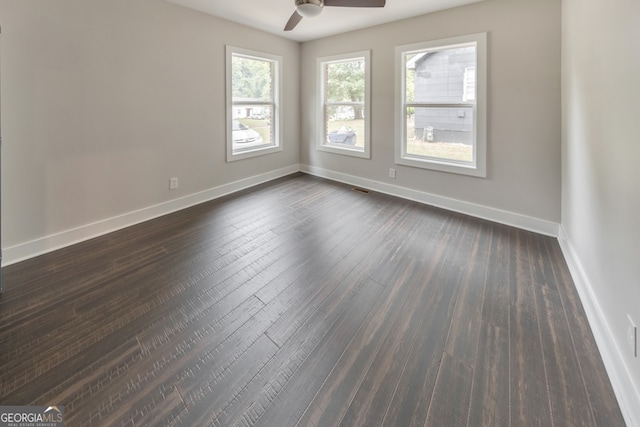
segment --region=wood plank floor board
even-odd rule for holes
[[[555,242],[544,241],[549,252],[551,263],[558,287],[560,297],[570,332],[574,352],[578,356],[576,361],[580,369],[582,379],[586,391],[590,409],[596,425],[605,425],[615,427],[625,425],[610,382],[605,370],[601,368],[602,360],[597,348],[593,334],[590,328],[576,289],[559,247]]]
[[[135,340],[131,339],[108,351],[104,351],[102,357],[97,359],[94,363],[84,369],[68,373],[67,379],[50,388],[31,404],[37,405],[41,404],[45,405],[51,401],[64,402],[65,414],[65,423],[69,425],[99,425],[103,415],[114,408],[125,410],[126,402],[115,390],[111,390],[109,385],[113,377],[120,376],[131,365],[146,357]],[[109,389],[109,399],[101,400],[98,406],[90,406],[86,403],[91,397],[105,388]]]
[[[29,304],[21,303],[24,312],[28,313],[28,317],[33,318],[38,315],[38,310],[48,316],[50,306],[49,302],[55,294],[56,306],[69,301],[74,304],[76,311],[82,311],[82,301],[86,299],[88,305],[95,307],[94,293],[98,293],[101,298],[104,294],[103,288],[108,284],[110,290],[114,290],[115,284],[120,283],[119,278],[124,277],[128,278],[133,274],[139,274],[142,269],[150,264],[140,264],[133,262],[127,269],[116,269],[109,267],[104,270],[100,269],[89,275],[81,271],[74,277],[67,277],[66,287],[67,291],[54,294],[46,294],[37,298],[25,299]],[[0,329],[9,328],[12,322],[6,322],[10,316],[13,321],[21,322],[21,311],[12,309],[14,300],[7,302],[7,310],[0,313],[3,323]],[[217,252],[211,253],[202,253],[196,258],[188,258],[193,271],[197,271],[198,276],[202,274],[202,265],[198,263],[203,259],[208,259],[212,255],[217,258]],[[152,268],[160,273],[167,262],[163,257],[159,257],[158,261]],[[139,287],[132,288],[127,282],[123,282],[125,287],[134,292],[139,292]],[[46,282],[53,286],[57,284],[56,279],[47,279]],[[172,265],[166,265],[167,269],[175,275]],[[166,276],[165,281],[170,282],[175,278]],[[76,283],[81,283],[81,286],[72,286]],[[119,293],[112,292],[119,297]]]
[[[183,316],[176,317],[172,315],[180,304],[177,300],[149,312],[129,322],[123,327],[112,331],[84,349],[64,359],[59,363],[37,376],[37,381],[47,384],[64,383],[69,372],[77,372],[88,368],[94,358],[112,347],[116,347],[121,340],[134,339],[140,344],[135,334],[143,332],[147,328],[152,328],[159,325],[164,331],[163,323],[167,323],[173,327],[183,321]],[[28,383],[6,394],[7,399],[17,402],[25,401],[32,402],[39,398],[41,392],[36,388],[30,387]],[[159,318],[166,319],[161,323],[154,320]],[[154,360],[150,360],[151,364],[158,363]],[[184,310],[189,309],[185,306]]]
[[[360,328],[364,320],[378,299],[383,289],[378,283],[362,278],[362,285],[358,286],[352,298],[352,304],[346,309],[337,314],[337,319],[318,344],[300,366],[292,377],[287,381],[271,403],[257,419],[256,425],[268,426],[281,425],[294,425],[302,415],[320,387],[331,372],[337,361],[343,353],[343,349],[352,341],[354,335]]]
[[[440,365],[445,349],[446,341],[450,327],[455,301],[464,272],[455,263],[445,262],[435,279],[436,286],[430,291],[427,303],[421,311],[421,317],[418,322],[419,328],[416,330],[400,374],[396,381],[391,398],[385,406],[384,418],[376,425],[414,425],[419,426],[425,424],[433,396],[436,379]]]
[[[470,246],[468,258],[463,265],[464,275],[461,281],[459,291],[448,336],[446,349],[447,353],[468,366],[473,366],[476,359],[477,343],[481,323],[487,274],[489,263],[489,254],[491,238],[491,224],[485,221]]]
[[[186,404],[193,404],[198,401],[216,380],[224,374],[225,370],[235,362],[237,355],[247,351],[264,335],[268,326],[278,314],[267,310],[261,309],[240,327],[214,347],[216,349],[201,354],[197,362],[193,363],[188,369],[180,372],[175,384]]]
[[[479,333],[478,342],[477,358],[473,372],[473,379],[468,420],[468,426],[497,427],[510,425],[510,408],[509,335],[508,329],[504,330],[489,322],[482,321]]]
[[[126,375],[120,375],[109,378],[107,390],[128,401],[138,417],[158,416],[147,409],[152,408],[167,395],[175,396],[180,395],[181,401],[175,400],[177,407],[163,405],[163,409],[177,416],[187,402],[180,390],[175,390],[175,385],[181,378],[192,376],[203,370],[203,366],[210,366],[215,351],[215,360],[224,359],[219,348],[222,344],[231,339],[264,305],[256,299],[252,299],[242,299],[240,304],[236,306],[228,299],[220,302],[220,306],[228,305],[235,308],[226,310],[217,310],[212,306],[198,318],[198,322],[191,322],[188,328],[180,328],[160,340],[141,336],[136,339],[145,356],[125,368],[137,371],[134,382]],[[91,398],[85,397],[82,403],[89,412],[101,400],[110,400],[112,396],[97,392]],[[100,416],[103,421],[113,423],[124,414],[115,411],[111,414],[104,408]],[[235,349],[226,357],[235,361]],[[204,368],[206,372],[212,372],[211,369]],[[221,364],[223,370],[228,364]]]
[[[143,234],[145,239],[141,239],[141,233],[136,231],[134,226],[51,253],[43,255],[34,259],[46,266],[45,270],[28,268],[29,263],[20,263],[7,267],[24,286],[11,295],[21,299],[25,295],[51,292],[70,291],[74,289],[67,286],[67,282],[75,277],[85,275],[89,273],[96,274],[102,270],[111,268],[113,260],[130,251],[146,247],[159,245],[158,234],[162,233],[166,234],[172,230],[170,217],[175,216],[179,217],[174,221],[178,226],[182,221],[184,225],[184,218],[175,214],[167,216],[167,223],[163,222],[160,231],[151,228],[153,223],[159,221],[158,219],[149,221],[150,230]],[[193,247],[198,244],[194,240]],[[202,236],[211,236],[206,233]]]
[[[361,327],[356,333],[307,407],[302,417],[297,421],[297,425],[338,425],[352,401],[371,365],[375,356],[377,355],[388,335],[395,332],[393,320],[396,316],[397,310],[409,303],[409,294],[402,292],[401,284],[405,282],[415,267],[415,259],[404,262],[405,274],[398,274],[398,285],[392,283],[386,286],[381,297],[362,323]]]
[[[625,425],[579,298],[556,240],[374,192],[360,193],[350,186],[302,174],[295,174],[3,268],[5,290],[0,297],[0,404],[63,404],[68,426],[219,426],[502,426],[543,425],[621,426]]]
[[[101,328],[106,331],[104,333],[109,333],[113,332],[114,327],[110,327],[107,323],[107,325],[101,325]],[[93,335],[89,335],[87,339],[94,340],[98,340],[102,338],[102,334],[95,334]],[[123,316],[117,316],[111,319],[117,321],[115,322],[123,323]],[[165,312],[158,311],[157,314],[161,314],[164,316],[168,314]],[[119,334],[124,335],[125,331],[121,330]],[[55,340],[50,340],[51,342],[55,342]],[[54,355],[57,353],[53,352],[51,353]],[[203,289],[208,289],[208,286]],[[91,342],[88,344],[87,345],[91,345]],[[168,308],[170,306],[165,306]],[[70,353],[73,354],[73,352]],[[144,311],[146,310],[141,310]],[[18,360],[20,359],[15,359]]]
[[[113,331],[113,327],[108,323],[122,319],[129,310],[127,307],[122,308],[121,306],[118,306],[119,310],[124,310],[124,313],[107,313],[110,315],[99,319],[102,324],[101,328],[107,333],[111,333]],[[48,338],[47,343],[55,343],[59,346],[69,346],[64,340],[58,340],[56,336]],[[78,328],[82,328],[85,321],[92,319],[85,319],[80,316],[77,322],[75,322]],[[96,334],[88,336],[89,339],[100,339],[101,335]],[[52,354],[56,354],[52,348],[41,348]],[[67,353],[73,354],[73,353],[69,347],[67,347]],[[102,295],[101,290],[96,289],[95,291]],[[240,268],[240,271],[246,271],[246,266],[244,266],[244,269]],[[109,296],[105,296],[105,300],[109,300]],[[209,289],[211,287],[206,285],[205,289]],[[7,372],[10,372],[9,367],[7,367]],[[92,344],[88,342],[85,346]],[[223,273],[220,277],[225,277]],[[16,358],[16,362],[21,360]],[[221,271],[225,271],[224,267]],[[39,320],[37,316],[35,320]],[[110,305],[114,307],[116,305]],[[68,328],[64,329],[68,331]],[[143,269],[138,272],[145,270]],[[109,307],[108,303],[106,306]],[[136,301],[132,299],[131,301]],[[221,294],[224,295],[224,292]]]
[[[398,274],[403,274],[402,269],[398,270],[396,266],[402,266],[402,262],[405,257],[420,256],[429,262],[433,250],[437,247],[441,239],[446,237],[451,223],[451,219],[435,220],[424,221],[425,211],[421,209],[416,209],[409,205],[399,210],[395,210],[391,227],[385,234],[384,244],[389,246],[389,256],[372,269],[370,277],[379,283],[384,284],[390,281],[395,282]],[[404,234],[401,230],[411,229],[411,235],[398,238]]]
[[[566,425],[572,423],[579,425],[594,425],[591,411],[584,409],[589,407],[589,403],[584,385],[567,379],[580,377],[581,374],[570,333],[558,291],[549,253],[546,249],[544,240],[549,238],[541,236],[529,235],[530,260],[533,270],[536,302],[540,324],[541,341],[548,381],[549,394],[554,425]]]
[[[278,347],[266,336],[262,335],[252,347],[238,356],[233,365],[222,375],[209,385],[200,398],[182,411],[171,421],[170,425],[183,426],[202,426],[211,425],[223,410],[236,396],[245,384],[255,377],[274,355]]]
[[[297,266],[284,272],[277,282],[272,285],[264,287],[255,294],[267,304],[279,295],[286,291],[285,299],[292,301],[297,297],[297,293],[302,291],[316,288],[315,282],[324,282],[326,276],[336,269],[346,267],[353,268],[343,259],[357,247],[365,247],[364,243],[358,244],[358,238],[362,232],[358,228],[346,226],[339,221],[333,221],[328,227],[326,234],[318,236],[314,233],[306,233],[314,241],[322,240],[322,244],[317,246],[314,254],[303,261],[301,260]],[[368,220],[360,222],[366,227]],[[377,242],[371,245],[377,247]]]
[[[255,423],[273,403],[277,399],[281,399],[281,391],[299,371],[301,366],[307,359],[339,320],[351,312],[363,314],[360,310],[369,311],[370,298],[374,298],[383,288],[378,285],[367,287],[367,292],[359,292],[368,282],[363,280],[357,281],[350,280],[346,282],[348,286],[339,288],[341,298],[331,301],[325,301],[324,306],[310,314],[306,322],[281,346],[276,354],[256,377],[249,382],[246,386],[215,421],[215,425],[224,426],[240,423]],[[334,351],[339,350],[340,346],[335,346]],[[366,298],[361,301],[357,296]],[[352,306],[358,310],[351,310]],[[269,309],[268,305],[265,310]]]
[[[392,249],[379,244],[376,232],[372,232],[359,240],[361,243],[358,248],[350,248],[349,252],[328,265],[334,265],[326,274],[315,276],[310,280],[306,277],[303,282],[299,282],[286,292],[286,300],[290,306],[281,318],[277,320],[267,333],[277,343],[283,343],[299,326],[300,321],[307,317],[302,313],[311,313],[340,285],[344,278],[353,275],[358,276],[369,271],[380,258],[382,253],[388,252]]]
[[[12,370],[29,368],[32,370],[40,364],[47,364],[50,369],[56,365],[49,360],[54,359],[60,362],[73,355],[77,350],[81,350],[102,338],[113,331],[114,324],[124,323],[137,313],[129,313],[122,317],[115,317],[106,324],[99,322],[93,323],[96,327],[92,334],[82,334],[86,329],[86,323],[74,317],[69,321],[68,317],[69,313],[74,314],[73,310],[67,310],[63,304],[58,305],[52,304],[48,309],[53,313],[58,313],[57,318],[51,319],[47,322],[47,327],[41,328],[46,331],[46,335],[26,341],[24,345],[19,345],[19,334],[15,334],[11,342],[4,342],[3,346],[12,348],[23,357],[14,357],[3,363],[0,378],[12,374]],[[39,330],[38,325],[52,316],[38,314],[33,321],[26,321],[24,326],[30,329]],[[60,310],[61,305],[66,309]],[[19,324],[16,328],[19,333]],[[38,351],[34,351],[37,347]]]
[[[512,276],[512,266],[509,261],[511,252],[510,231],[506,226],[494,224],[492,228],[492,235],[489,252],[489,267],[487,274],[479,333],[469,414],[469,426],[510,426],[510,395],[509,308],[511,300],[510,293],[510,280]]]
[[[237,422],[241,423],[254,422],[260,417],[264,410],[278,395],[283,386],[286,385],[322,338],[336,319],[335,313],[339,313],[349,309],[353,302],[353,296],[333,302],[326,300],[323,304],[325,308],[316,309],[309,317],[307,322],[299,327],[290,338],[285,341],[277,356],[267,369],[248,387],[247,393],[258,393],[258,399],[249,397],[250,410],[242,412],[242,403],[246,397],[241,397],[225,414],[224,418],[216,420],[216,425],[231,425]],[[343,283],[355,283],[360,273],[356,270],[352,270]],[[297,348],[297,354],[293,357],[287,353],[289,348]],[[349,288],[336,287],[334,292],[338,295]],[[268,387],[264,387],[263,382],[267,382]],[[375,284],[374,289],[382,288]],[[335,302],[341,303],[336,307]],[[355,295],[351,291],[348,295]],[[265,309],[269,309],[268,305]]]
[[[429,382],[429,367],[435,372],[444,347],[446,335],[449,328],[454,299],[460,279],[460,260],[454,249],[457,244],[466,245],[472,238],[473,233],[465,233],[461,221],[452,221],[442,234],[439,246],[431,255],[428,251],[420,253],[422,262],[416,263],[416,270],[405,280],[395,285],[404,287],[403,292],[409,294],[410,303],[398,312],[404,314],[394,319],[393,334],[386,336],[380,349],[373,360],[341,421],[341,425],[404,425],[408,422],[413,423],[422,416],[416,414],[416,406],[429,402],[429,397],[422,394],[424,382]],[[409,253],[417,253],[411,245],[407,245]]]
[[[536,289],[536,295],[541,313],[540,324],[542,338],[542,349],[544,356],[552,415],[555,425],[561,426],[573,423],[577,425],[593,425],[592,412],[584,409],[589,407],[589,403],[584,385],[567,379],[581,376],[576,359],[572,354],[574,350],[568,328],[564,325],[565,321],[557,293],[546,287]]]
[[[514,266],[511,262],[511,254],[512,250],[509,226],[494,224],[492,228],[492,235],[489,262],[492,267],[488,269],[485,287],[485,293],[483,303],[482,321],[491,323],[504,331],[508,331],[509,327],[509,308],[511,304],[511,290],[510,283],[515,274],[513,270]]]
[[[278,233],[289,230],[299,230],[304,232],[309,225],[315,226],[320,219],[322,225],[326,225],[347,222],[344,216],[353,215],[365,201],[364,199],[355,199],[346,189],[342,189],[336,193],[330,192],[322,192],[321,196],[312,194],[296,203],[291,206],[292,214],[287,221],[269,225],[274,232]],[[344,203],[344,200],[349,200],[347,207]]]
[[[401,279],[395,286],[388,286],[388,298],[395,298],[398,291],[405,295],[398,306],[399,311],[410,315],[397,316],[398,311],[391,312],[388,317],[384,319],[386,333],[378,335],[378,342],[365,364],[366,370],[362,371],[357,379],[357,388],[351,391],[349,400],[344,402],[347,406],[342,408],[338,413],[340,417],[337,421],[344,425],[380,425],[384,420],[387,409],[388,403],[395,392],[397,380],[405,365],[406,355],[410,350],[419,326],[419,319],[422,313],[421,309],[428,298],[429,292],[424,287],[417,285],[414,281]],[[414,273],[419,272],[428,275],[433,275],[432,270],[437,267],[437,262],[429,266],[421,265],[414,263],[407,272]],[[342,375],[353,374],[351,369]],[[348,347],[345,351],[355,351],[357,347],[352,350]]]
[[[467,425],[467,419],[472,383],[473,372],[472,368],[455,358],[444,352],[438,371],[438,374],[434,388],[433,395],[430,405],[425,426],[442,426],[461,427]]]
[[[413,256],[401,256],[401,248],[394,243],[388,250],[387,270],[391,273],[381,279],[385,284],[386,289],[378,303],[345,351],[298,423],[300,425],[336,425],[341,421],[370,369],[374,359],[392,333],[397,334],[399,330],[397,313],[411,312],[420,308],[415,306],[423,292],[421,288],[407,283],[415,276],[427,281],[423,274],[416,275],[416,272],[433,271],[443,258],[445,237],[439,248],[425,246],[421,252],[421,259],[428,259],[431,265],[418,267],[420,260]],[[408,222],[407,226],[415,230],[418,223],[410,223],[421,219],[421,215],[411,215],[403,219]],[[431,223],[425,224],[421,224],[426,228],[440,228]],[[419,233],[414,232],[408,241],[419,238]],[[379,338],[373,342],[374,337]]]
[[[512,279],[511,286],[512,304],[510,308],[509,336],[510,348],[510,384],[512,392],[510,401],[511,407],[511,423],[517,425],[553,426],[544,356],[542,347],[539,322],[535,297],[535,292],[529,255],[529,249],[526,243],[526,234],[514,231],[515,237],[512,251],[515,275]]]

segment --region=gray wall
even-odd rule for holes
[[[563,0],[563,89],[562,234],[563,248],[573,266],[578,287],[582,289],[586,308],[591,312],[592,326],[613,380],[616,384],[629,426],[640,426],[640,358],[633,358],[626,339],[627,314],[640,326],[640,170],[638,166],[640,125],[640,86],[638,82],[640,69],[640,2],[627,0]]]
[[[561,0],[487,0],[474,4],[302,44],[302,111],[301,160],[302,164],[468,202],[558,223],[560,219],[560,43]],[[394,48],[399,45],[444,38],[488,31],[488,176],[484,179],[394,165],[394,105],[395,77]],[[317,57],[356,51],[372,50],[372,159],[368,160],[319,151],[315,147],[316,105],[315,66]],[[389,167],[397,170],[396,180],[388,177]]]
[[[285,39],[158,0],[0,0],[0,24],[2,28],[2,128],[3,134],[2,195],[3,247],[8,248],[152,206],[242,179],[299,163],[299,44]],[[284,56],[284,152],[230,163],[225,163],[225,44]],[[169,177],[179,177],[180,189],[169,192]]]

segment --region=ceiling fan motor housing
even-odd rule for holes
[[[316,16],[320,14],[324,6],[324,0],[296,0],[295,3],[297,10],[298,14],[304,17],[312,17]]]

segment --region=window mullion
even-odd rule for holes
[[[366,104],[363,102],[332,102],[326,101],[325,104],[327,106],[363,106]]]
[[[275,106],[275,102],[271,101],[232,101],[232,104],[238,106]]]
[[[473,108],[477,105],[474,103],[418,103],[412,102],[414,103],[405,103],[405,108]]]

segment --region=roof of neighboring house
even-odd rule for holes
[[[423,52],[416,55],[408,61],[407,62],[407,69],[415,69],[418,62],[419,62],[429,55],[430,55],[437,52]]]

